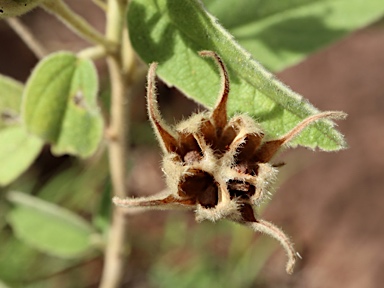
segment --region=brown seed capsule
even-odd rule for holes
[[[319,119],[330,118],[340,119],[346,116],[341,112],[324,112],[308,117],[281,138],[263,142],[264,133],[259,125],[250,117],[246,115],[239,115],[228,120],[226,107],[229,91],[229,80],[227,71],[223,62],[216,53],[209,51],[201,51],[200,55],[213,58],[220,69],[222,84],[220,95],[217,103],[213,111],[196,114],[172,128],[165,123],[161,118],[156,98],[155,73],[156,63],[151,64],[148,74],[148,88],[147,96],[149,117],[164,153],[163,164],[163,170],[167,180],[168,193],[149,197],[120,199],[116,197],[113,200],[116,205],[124,207],[146,207],[152,209],[168,209],[177,208],[194,209],[197,221],[207,220],[216,221],[222,219],[228,219],[249,226],[254,230],[268,234],[280,242],[286,251],[289,259],[286,267],[287,273],[292,273],[297,255],[290,240],[279,228],[268,222],[257,218],[254,208],[265,198],[270,185],[275,179],[277,172],[276,166],[269,164],[270,160],[282,146],[291,140],[310,124]]]

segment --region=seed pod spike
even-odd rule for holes
[[[260,149],[256,153],[256,159],[260,162],[264,163],[269,162],[279,149],[283,145],[289,142],[294,138],[305,128],[312,123],[318,120],[323,119],[335,119],[339,120],[343,119],[347,116],[344,112],[336,111],[326,111],[321,113],[310,116],[305,119],[297,125],[290,131],[279,139],[269,141],[264,143]]]
[[[287,143],[290,141],[299,134],[302,130],[315,121],[322,119],[328,118],[329,119],[336,119],[338,120],[343,119],[347,116],[344,112],[338,111],[326,111],[321,113],[320,113],[309,117],[305,119],[285,135],[279,139],[283,141],[282,145],[283,144]]]
[[[160,113],[158,106],[156,90],[156,80],[155,82],[157,63],[152,63],[149,68],[148,72],[147,81],[147,104],[148,114],[154,129],[159,139],[160,144],[162,148],[165,152],[175,152],[178,146],[178,142],[173,132],[166,124],[163,120]]]
[[[270,236],[275,239],[280,243],[287,253],[288,259],[286,266],[286,271],[288,274],[292,274],[295,265],[297,254],[294,248],[292,243],[286,234],[279,228],[273,224],[267,221],[263,220],[258,220],[255,222],[248,222],[245,224],[251,227],[255,231],[263,233]]]
[[[164,195],[164,193],[160,193],[157,195],[155,195],[149,198],[145,197],[137,198],[129,198],[123,199],[115,196],[112,200],[114,204],[121,207],[130,208],[137,208],[153,210],[163,210],[179,208],[180,209],[186,209],[190,210],[196,208],[195,202],[191,199],[185,199],[177,198],[172,195]]]
[[[209,51],[200,51],[200,55],[204,57],[210,57],[214,59],[219,68],[222,82],[221,90],[219,96],[218,102],[212,112],[212,117],[214,124],[219,131],[219,132],[223,130],[227,123],[227,110],[226,108],[228,97],[230,86],[228,73],[224,63],[221,59],[215,52]]]

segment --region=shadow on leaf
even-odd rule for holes
[[[162,21],[164,19],[162,14],[158,11],[147,20],[146,9],[143,5],[133,1],[129,6],[128,15],[128,27],[136,31],[130,33],[131,42],[136,51],[141,51],[141,57],[148,62],[164,62],[174,55],[173,47],[175,46],[175,31],[169,24]]]
[[[264,44],[273,51],[278,54],[287,51],[294,52],[300,54],[304,53],[305,54],[314,51],[346,34],[348,30],[340,29],[335,29],[327,26],[323,18],[311,16],[305,16],[300,18],[289,19],[274,24],[261,31],[238,38],[240,41],[256,39]]]

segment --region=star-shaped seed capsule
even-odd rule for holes
[[[269,163],[271,159],[282,146],[290,141],[302,131],[307,126],[317,120],[326,118],[341,119],[345,117],[345,113],[332,111],[320,113],[307,118],[282,137],[274,140],[264,141],[264,132],[255,120],[246,115],[238,115],[228,120],[226,107],[229,91],[229,80],[227,71],[223,62],[216,53],[209,51],[201,51],[200,55],[213,58],[219,67],[222,81],[222,85],[218,101],[213,111],[207,111],[196,114],[174,127],[170,127],[161,117],[156,98],[155,70],[158,64],[152,63],[149,68],[147,94],[148,114],[163,151],[163,169],[168,187],[167,192],[149,197],[120,199],[116,197],[112,201],[119,206],[129,208],[169,209],[180,208],[195,210],[197,221],[207,220],[216,221],[222,219],[228,219],[250,227],[254,230],[267,234],[279,241],[286,251],[288,256],[286,268],[288,273],[292,273],[295,262],[298,255],[295,251],[291,242],[281,229],[269,222],[259,219],[256,214],[255,209],[266,197],[270,184],[274,181],[277,174],[277,167]]]

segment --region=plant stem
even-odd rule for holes
[[[61,0],[49,0],[51,1],[46,1],[41,4],[44,9],[58,17],[64,23],[71,28],[71,30],[92,43],[104,46],[107,51],[112,52],[116,51],[117,47],[116,43],[110,39],[105,38],[101,33],[96,30],[86,21],[72,10]]]
[[[106,52],[105,47],[101,46],[92,46],[94,47],[89,47],[77,53],[77,56],[81,58],[86,58],[95,60],[106,56],[107,53]]]
[[[11,28],[13,29],[29,48],[35,55],[38,59],[44,58],[48,53],[44,46],[38,41],[32,33],[19,19],[15,18],[7,18],[6,21]]]
[[[109,162],[114,196],[118,196],[124,198],[128,196],[128,190],[126,186],[127,169],[126,171],[127,151],[128,146],[127,143],[127,100],[128,102],[127,92],[129,83],[126,76],[131,73],[123,68],[121,51],[107,57],[107,62],[111,80],[111,102],[110,121],[108,130],[109,138],[108,148],[109,150]],[[127,256],[127,224],[126,219],[122,210],[112,206],[113,211],[112,216],[112,221],[105,253],[105,259],[100,288],[116,288],[121,286],[124,274],[124,269]],[[123,39],[123,27],[125,23],[124,18],[126,10],[126,1],[112,0],[108,0],[107,5],[107,23],[106,36],[108,40],[118,44],[121,50]]]
[[[107,11],[107,6],[105,2],[101,0],[92,0],[98,7],[104,11]]]

